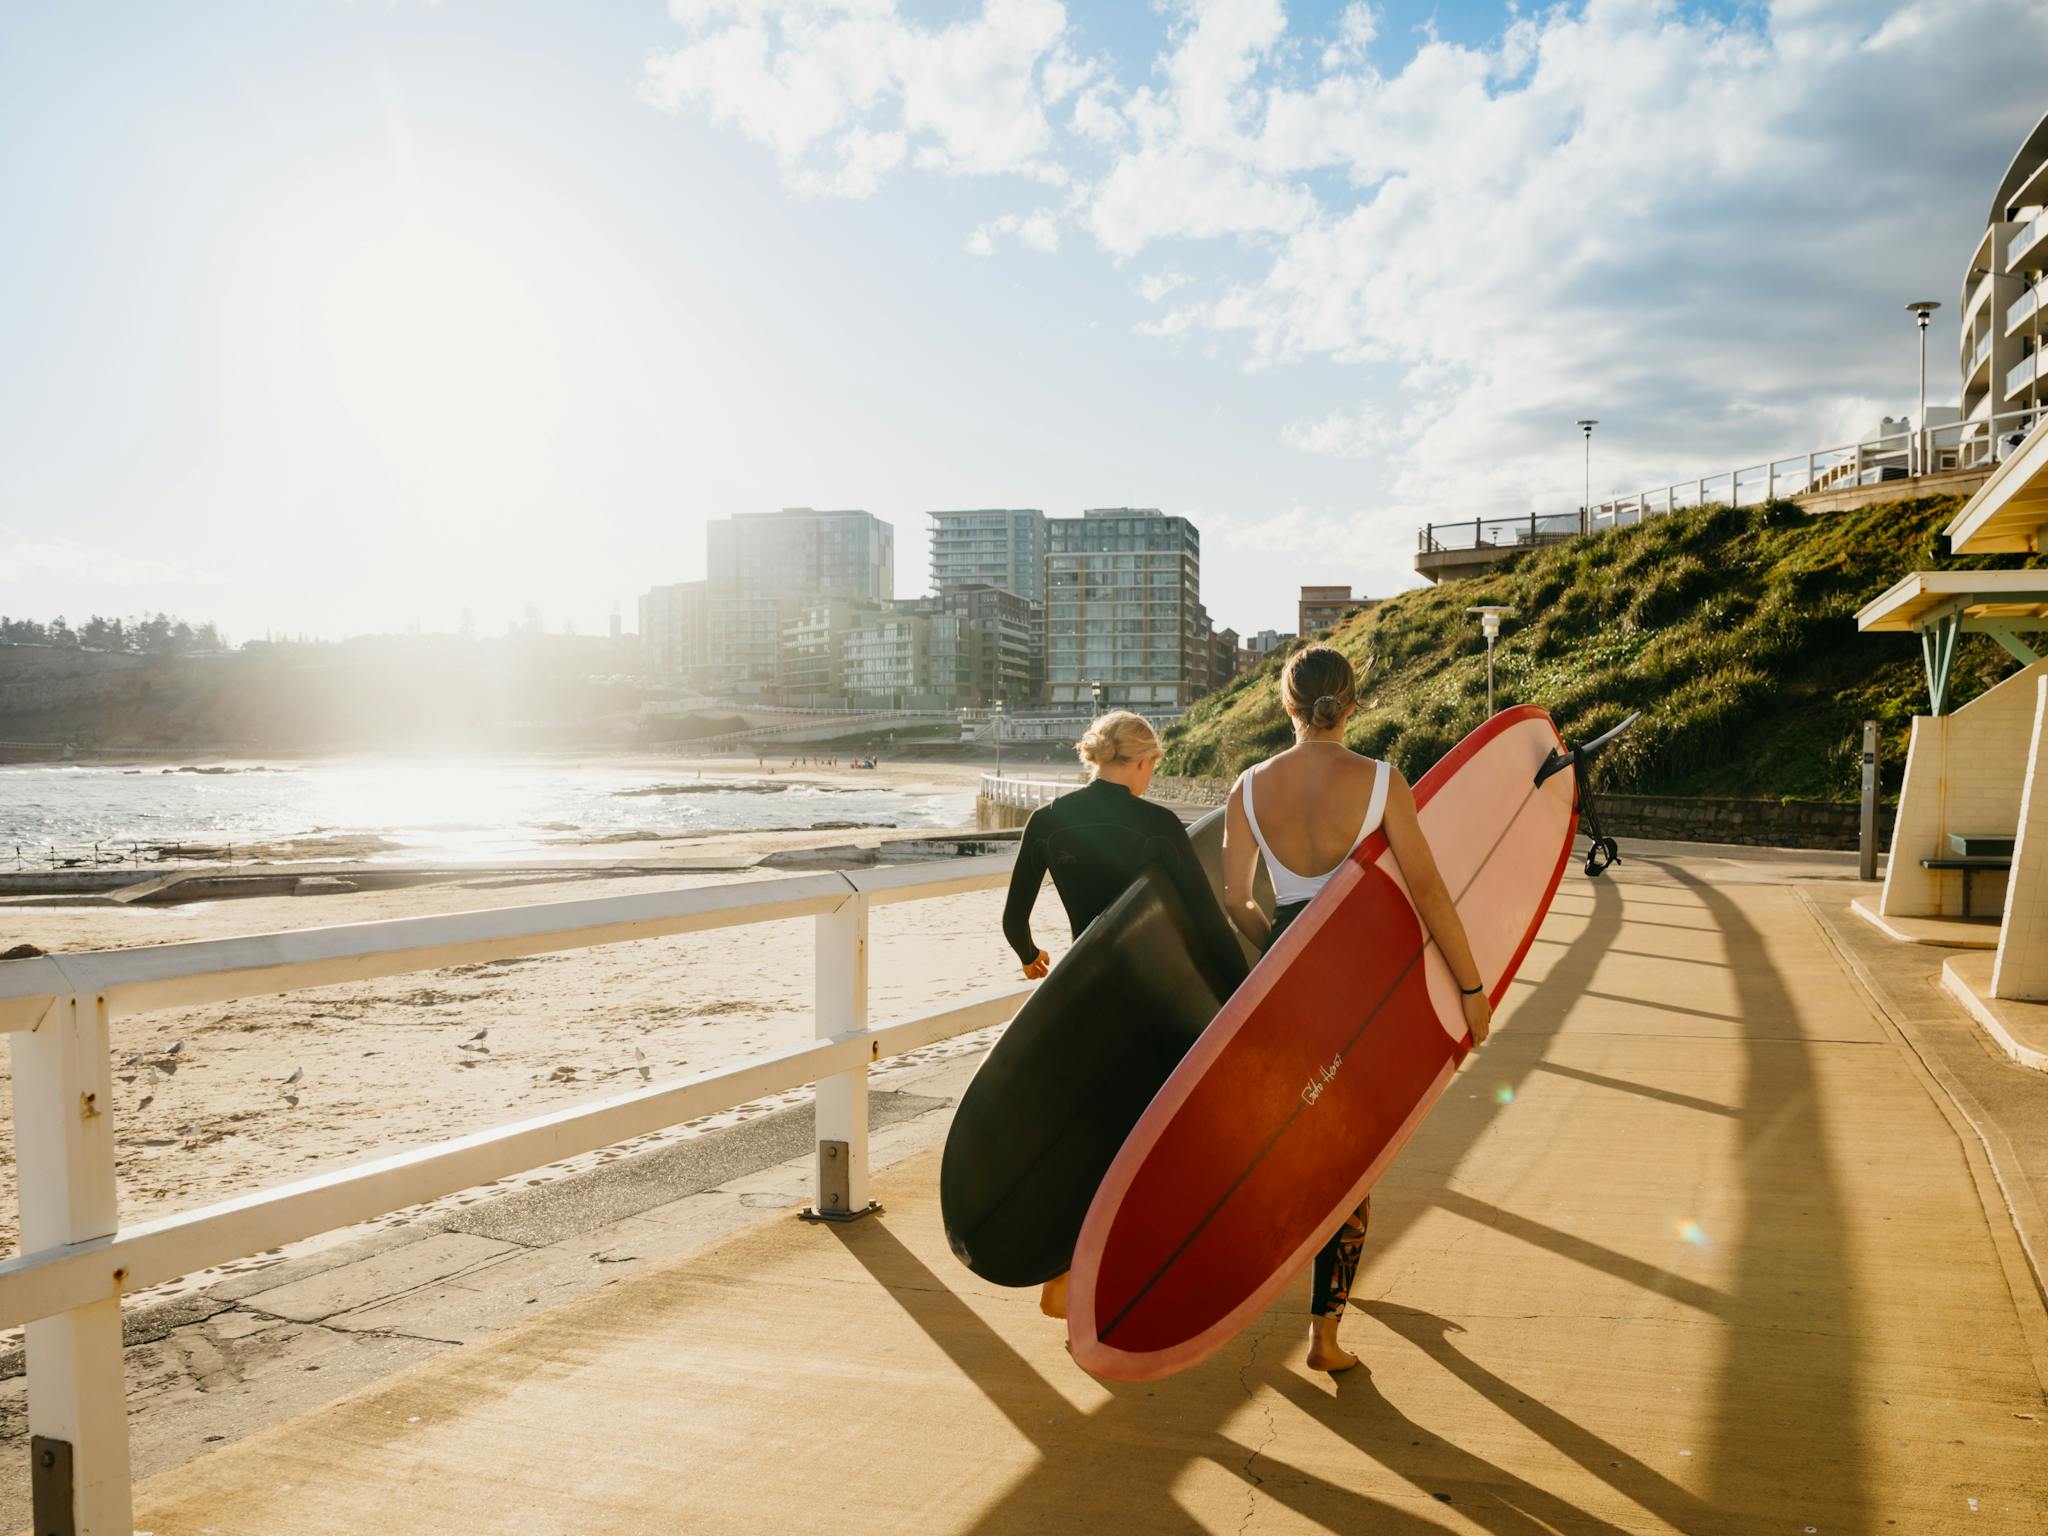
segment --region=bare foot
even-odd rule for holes
[[[1359,1357],[1344,1349],[1337,1342],[1338,1319],[1317,1317],[1312,1323],[1310,1342],[1306,1363],[1311,1370],[1325,1371],[1334,1374],[1357,1366],[1360,1362]]]
[[[1063,1274],[1043,1285],[1041,1293],[1040,1306],[1042,1313],[1050,1318],[1065,1319],[1067,1315],[1067,1303],[1068,1275]]]

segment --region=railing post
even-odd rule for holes
[[[11,1057],[21,1251],[25,1254],[111,1235],[119,1225],[112,1122],[113,1099],[108,1010],[103,996],[61,997],[36,1029],[12,1034]],[[66,1518],[78,1536],[131,1536],[133,1526],[122,1344],[120,1273],[108,1275],[105,1298],[26,1325],[26,1354],[31,1455],[42,1449],[35,1441],[62,1442],[69,1452],[70,1488],[38,1468],[35,1529],[53,1529]],[[59,1469],[65,1456],[51,1448]]]
[[[818,1082],[816,1089],[817,1193],[813,1214],[825,1220],[852,1220],[873,1210],[868,1191],[868,1128],[867,1067],[864,1062]],[[815,917],[815,1035],[822,1040],[868,1028],[868,897],[855,893],[838,910]]]
[[[1804,490],[1810,493],[1815,487],[1815,456],[1813,452],[1808,452],[1806,456],[1806,476]]]

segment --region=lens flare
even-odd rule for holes
[[[1515,1096],[1514,1089],[1509,1085],[1503,1084],[1496,1087],[1493,1096],[1498,1104],[1505,1105],[1511,1103]]]
[[[1686,1219],[1678,1224],[1678,1234],[1685,1242],[1698,1246],[1707,1246],[1708,1238],[1696,1220]]]

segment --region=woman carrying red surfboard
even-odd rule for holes
[[[1420,825],[1411,787],[1391,764],[1359,756],[1344,745],[1343,730],[1356,708],[1356,679],[1349,660],[1333,647],[1312,644],[1294,655],[1281,676],[1282,701],[1295,729],[1296,745],[1241,775],[1229,795],[1223,855],[1226,912],[1232,923],[1261,951],[1271,945],[1371,835],[1382,827],[1415,909],[1451,970],[1461,992],[1464,1018],[1475,1045],[1486,1039],[1492,1012],[1485,983],[1457,910]],[[1369,1196],[1314,1257],[1312,1295],[1313,1316],[1307,1362],[1311,1369],[1337,1372],[1358,1364],[1358,1357],[1339,1346],[1337,1335],[1361,1255],[1371,1212]],[[1258,860],[1263,858],[1274,888],[1275,908],[1269,922],[1252,892]]]

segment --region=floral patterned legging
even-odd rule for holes
[[[1315,1315],[1339,1319],[1345,1312],[1356,1276],[1370,1220],[1370,1196],[1317,1253],[1313,1267],[1312,1305]]]
[[[1370,1200],[1369,1196],[1316,1254],[1313,1265],[1312,1306],[1316,1316],[1339,1318],[1344,1314],[1358,1269],[1370,1219]],[[1273,930],[1267,947],[1284,931],[1306,906],[1306,902],[1284,904],[1275,909]]]

